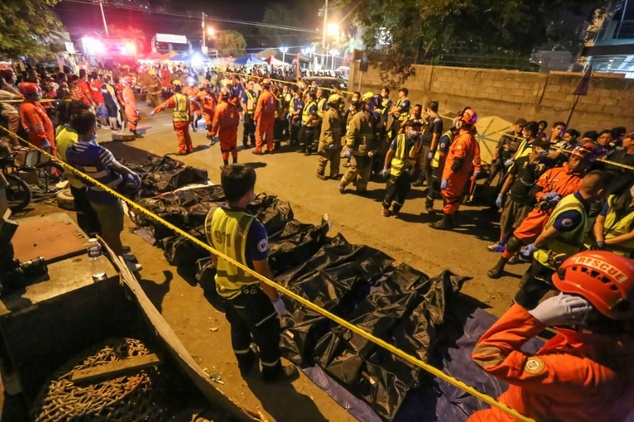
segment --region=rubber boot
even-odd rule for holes
[[[509,259],[502,257],[501,257],[497,264],[487,272],[488,277],[493,279],[497,279],[501,277],[502,276],[504,272],[504,268]]]
[[[442,219],[434,223],[432,223],[428,224],[433,228],[439,230],[449,230],[453,229],[453,222],[452,215],[450,214],[443,214],[443,215]]]

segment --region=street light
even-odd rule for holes
[[[210,37],[214,37],[216,32],[214,28],[210,26],[207,29],[207,35]]]
[[[288,47],[280,47],[279,49],[282,53],[283,55],[283,59],[281,60],[285,62],[285,55],[287,51],[288,53]]]
[[[339,25],[336,23],[330,23],[328,26],[328,35],[335,37],[338,35],[339,31]]]

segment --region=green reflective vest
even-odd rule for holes
[[[588,224],[588,220],[587,213],[582,203],[576,198],[574,194],[570,194],[562,199],[557,205],[553,211],[546,224],[544,230],[552,227],[558,216],[564,212],[572,210],[576,210],[580,212],[582,216],[582,222],[575,228],[571,231],[560,233],[556,236],[549,239],[535,253],[534,258],[543,265],[555,271],[559,266],[567,257],[579,252],[583,244],[584,237]]]
[[[245,93],[247,97],[247,113],[250,114],[254,114],[255,108],[256,108],[255,97],[249,90],[245,90]]]
[[[185,122],[189,121],[189,117],[188,113],[189,105],[188,97],[181,93],[175,93],[174,96],[175,104],[173,114],[173,122]]]
[[[305,105],[302,114],[302,122],[306,123],[309,119],[311,115],[310,115],[309,111],[312,106],[316,106],[316,103],[314,102],[310,102]]]
[[[216,249],[239,263],[246,265],[245,251],[248,231],[255,217],[243,211],[230,210],[219,207],[212,213],[208,214],[205,223],[205,232],[208,242]],[[219,295],[228,299],[236,298],[241,293],[242,287],[260,283],[257,279],[223,258],[218,256],[215,280],[216,284],[216,289]]]
[[[397,177],[406,169],[410,166],[410,158],[415,158],[420,149],[421,143],[420,138],[416,140],[408,150],[406,150],[407,144],[407,138],[405,134],[402,134],[397,136],[396,145],[396,149],[393,157],[390,163],[390,175]]]

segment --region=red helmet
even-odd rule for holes
[[[473,109],[469,107],[465,107],[462,111],[460,115],[460,120],[466,124],[471,125],[475,124],[477,121],[477,115],[474,109]]]
[[[595,160],[601,153],[600,149],[601,149],[598,145],[593,142],[586,142],[581,145],[574,148],[571,154],[573,156],[579,157],[581,159],[587,159],[591,161],[591,162]]]
[[[586,299],[602,314],[609,318],[616,320],[629,320],[634,319],[634,262],[628,258],[606,251],[584,251],[570,257],[563,262],[552,278],[555,287],[565,293],[578,294]]]
[[[33,95],[41,92],[41,88],[35,83],[31,82],[23,82],[19,84],[18,89],[23,96],[25,97],[29,97],[33,96]]]
[[[222,87],[219,92],[220,97],[226,100],[228,99],[230,95],[230,91],[226,87]]]

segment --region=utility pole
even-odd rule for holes
[[[202,12],[202,20],[201,24],[202,32],[202,40],[201,49],[203,54],[207,55],[208,51],[207,49],[206,42],[205,14],[206,13]]]
[[[322,53],[326,48],[326,42],[328,19],[328,0],[325,0],[324,10],[323,12],[324,18],[322,34]],[[326,56],[322,55],[322,67],[326,67],[324,66],[327,61],[327,55]],[[327,50],[326,52],[325,50],[325,54],[327,54]]]
[[[102,17],[105,31],[106,36],[109,36],[109,33],[107,25],[104,11],[103,6],[103,1],[101,0],[99,0],[99,3]]]

